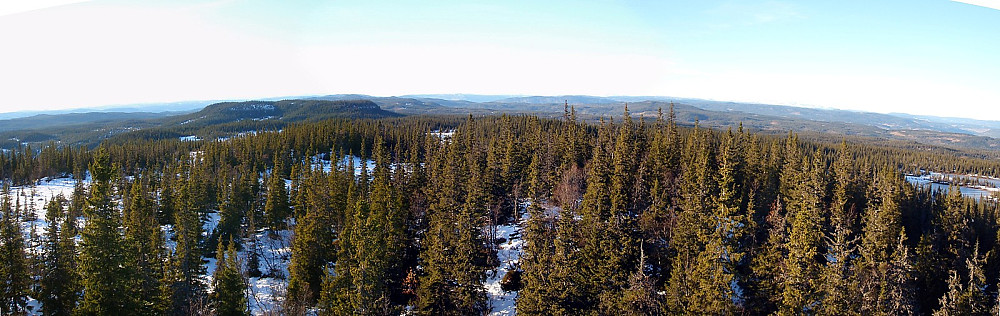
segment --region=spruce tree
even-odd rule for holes
[[[291,215],[291,209],[289,205],[289,195],[282,175],[281,162],[276,159],[271,175],[268,177],[267,192],[267,197],[264,209],[265,220],[269,228],[273,230],[279,230],[285,227],[284,220]]]
[[[136,312],[140,314],[154,314],[164,312],[158,309],[162,304],[157,301],[161,285],[162,271],[163,238],[156,217],[155,205],[150,203],[151,197],[147,195],[149,188],[143,178],[139,178],[132,183],[125,211],[125,236],[126,248],[129,252],[128,258],[131,275],[130,287],[136,294],[137,301]]]
[[[242,263],[238,258],[234,242],[230,241],[220,241],[217,251],[217,266],[213,276],[213,283],[214,291],[212,294],[212,300],[215,306],[215,315],[226,316],[249,315],[249,311],[247,295],[247,283],[243,276],[242,269]],[[222,245],[229,245],[225,247]]]
[[[377,137],[373,148],[376,164],[370,197],[359,197],[340,234],[337,262],[334,279],[329,283],[334,299],[328,311],[334,314],[392,314],[395,308],[391,302],[394,290],[399,288],[403,279],[401,262],[405,237],[404,218],[394,189],[391,184],[389,158],[384,148],[381,137]]]
[[[984,264],[986,256],[979,256],[978,251],[978,245],[976,245],[971,259],[966,260],[967,276],[963,278],[958,275],[957,271],[951,269],[947,283],[949,289],[939,300],[940,308],[933,312],[934,316],[957,315],[989,315],[994,300],[986,292],[986,280],[982,267]]]
[[[4,186],[0,203],[0,239],[0,282],[0,314],[10,315],[24,312],[26,302],[30,284],[27,258],[23,236],[21,232],[17,212],[12,206],[9,194],[9,188]]]
[[[122,217],[114,200],[115,192],[112,182],[117,167],[111,164],[107,151],[102,147],[95,156],[90,166],[90,172],[93,179],[90,188],[90,195],[87,199],[84,212],[87,221],[82,233],[80,264],[81,283],[84,295],[75,313],[83,315],[104,315],[113,314],[124,315],[137,314],[134,292],[131,288],[127,249],[122,231]]]
[[[910,300],[909,296],[897,293],[909,293],[909,284],[900,284],[901,280],[909,280],[910,267],[907,248],[903,242],[904,236],[901,221],[901,191],[904,184],[892,167],[883,167],[874,186],[875,190],[871,198],[863,220],[864,224],[859,251],[858,276],[862,313],[884,313],[899,314],[901,306],[913,305],[899,300]],[[913,313],[910,309],[904,313]]]
[[[346,185],[342,185],[343,180],[335,180],[347,176],[348,171],[353,175],[353,169],[342,172],[334,172],[326,182],[320,171],[313,171],[305,177],[299,189],[305,197],[304,216],[297,220],[292,245],[293,256],[289,268],[289,281],[288,294],[289,300],[308,306],[314,305],[320,296],[331,297],[322,291],[328,263],[334,258],[330,244],[334,237],[334,231],[330,224],[337,213],[344,207],[346,201],[342,195],[327,195],[323,185],[324,182],[332,184],[329,190],[333,192],[348,190]],[[324,303],[330,302],[324,298]]]
[[[616,270],[624,267],[614,265],[613,261],[623,254],[624,249],[615,247],[621,247],[612,236],[608,221],[615,213],[624,211],[612,207],[611,173],[613,166],[611,160],[614,147],[610,124],[602,124],[589,167],[587,178],[587,186],[579,212],[581,216],[579,231],[580,257],[576,264],[579,271],[573,282],[578,282],[583,291],[578,307],[589,313],[595,313],[601,302],[600,294],[615,295],[616,278],[627,271]],[[623,198],[619,196],[616,206],[620,207]]]
[[[833,184],[834,188],[830,213],[830,222],[824,238],[827,259],[821,273],[821,289],[823,298],[820,307],[820,313],[835,315],[855,314],[860,313],[860,306],[849,289],[857,287],[855,276],[854,262],[856,255],[857,239],[854,235],[853,225],[854,221],[852,198],[854,186],[853,180],[854,172],[847,148],[846,141],[842,141],[837,158],[833,165],[834,179]]]
[[[540,185],[541,180],[540,165],[540,154],[535,149],[528,167],[528,176],[530,203],[527,209],[529,217],[524,223],[522,237],[524,241],[523,251],[520,258],[519,263],[522,270],[522,282],[523,286],[518,293],[517,306],[517,311],[523,314],[530,315],[557,314],[559,303],[559,292],[554,287],[553,273],[556,268],[555,255],[555,218],[547,216],[540,204],[542,203]]]
[[[461,177],[460,173],[468,170],[463,166],[476,162],[462,159],[462,149],[458,146],[472,136],[460,129],[446,147],[436,151],[429,168],[430,174],[428,191],[431,196],[431,203],[427,214],[428,225],[420,258],[423,274],[419,282],[417,308],[420,313],[435,315],[468,315],[485,313],[487,306],[486,297],[482,285],[484,278],[484,256],[483,245],[479,235],[480,229],[475,220],[475,212],[477,205],[462,200],[463,187],[473,189],[477,183]],[[467,129],[472,120],[463,125]]]
[[[698,257],[704,248],[709,230],[716,228],[709,224],[714,207],[712,198],[716,193],[716,172],[714,172],[714,154],[707,134],[699,129],[696,122],[695,130],[687,137],[683,163],[683,172],[679,185],[680,197],[678,214],[671,238],[673,257],[667,289],[667,302],[671,310],[679,312],[691,311],[693,294],[700,289],[695,288],[696,276],[693,269],[697,264]]]
[[[735,314],[741,307],[743,299],[739,286],[743,281],[738,272],[744,253],[740,241],[746,234],[747,223],[743,208],[742,184],[743,179],[742,141],[730,131],[724,138],[720,152],[718,175],[718,186],[719,190],[714,202],[716,209],[706,218],[711,227],[704,237],[707,241],[697,257],[692,272],[695,276],[693,284],[695,288],[686,311],[701,314]]]
[[[780,313],[787,314],[814,313],[819,299],[819,252],[822,240],[821,215],[825,184],[822,177],[825,171],[821,158],[817,155],[800,157],[796,168],[784,170],[786,172],[799,173],[797,182],[791,183],[782,182],[783,189],[787,187],[787,212],[789,220],[789,229],[787,247],[788,253],[784,261],[784,272],[782,288]]]
[[[76,254],[74,248],[67,247],[67,243],[63,239],[63,232],[67,223],[64,219],[67,213],[63,210],[64,198],[60,195],[50,201],[46,207],[47,211],[46,219],[49,223],[46,234],[47,238],[45,249],[44,263],[40,283],[41,290],[39,300],[42,304],[44,315],[71,315],[77,301],[76,280],[76,273],[74,263]],[[72,238],[68,243],[73,243]]]
[[[174,213],[175,217],[174,233],[177,241],[175,250],[173,255],[174,259],[173,264],[178,278],[170,281],[173,292],[171,301],[173,302],[172,313],[187,313],[202,300],[202,285],[197,277],[205,272],[202,259],[203,251],[200,245],[202,229],[202,225],[199,214],[204,206],[204,192],[199,193],[202,179],[197,178],[201,175],[195,171],[196,167],[188,165],[183,169],[187,171],[179,188],[177,201],[178,205]]]

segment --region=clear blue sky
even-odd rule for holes
[[[237,99],[310,94],[359,93],[385,96],[424,93],[643,95],[659,95],[1000,120],[1000,0],[936,1],[253,1],[105,1],[37,0],[5,2],[0,15],[0,112],[203,99]]]

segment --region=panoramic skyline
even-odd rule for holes
[[[1000,120],[1000,5],[1000,1],[793,2],[789,1],[604,1],[582,5],[566,1],[536,2],[400,1],[373,3],[361,1],[297,1],[293,3],[254,1],[56,1],[18,2],[0,9],[0,38],[12,48],[0,51],[0,112],[60,109],[136,103],[350,93],[384,96],[443,93],[542,95],[648,95],[681,97]]]

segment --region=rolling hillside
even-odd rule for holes
[[[36,116],[0,121],[0,148],[9,148],[20,143],[38,143],[54,141],[91,145],[110,138],[162,139],[166,138],[207,139],[230,136],[243,132],[267,129],[279,129],[289,123],[316,121],[335,118],[385,118],[406,115],[454,115],[533,114],[545,117],[560,117],[564,112],[564,101],[575,107],[580,118],[593,121],[603,118],[620,118],[627,101],[632,115],[654,119],[660,109],[666,112],[673,103],[680,124],[720,128],[734,127],[740,124],[750,130],[778,133],[792,131],[836,137],[840,135],[862,136],[888,140],[909,141],[921,144],[978,150],[994,150],[1000,147],[1000,122],[897,114],[890,114],[679,98],[622,96],[600,97],[575,95],[565,96],[531,96],[421,95],[394,97],[378,97],[354,94],[341,94],[275,101],[222,102],[209,105],[199,111],[185,114],[155,113],[77,113]],[[475,102],[471,100],[496,100],[485,102]]]
[[[378,118],[397,117],[402,115],[384,110],[375,103],[367,100],[284,100],[274,101],[223,102],[210,105],[196,112],[178,115],[151,113],[136,114],[96,113],[80,113],[39,116],[7,120],[6,126],[14,126],[0,131],[0,148],[9,148],[24,144],[43,143],[53,141],[74,144],[94,145],[106,139],[161,139],[187,137],[191,139],[226,137],[243,132],[267,129],[279,129],[290,123],[309,122],[338,118]]]

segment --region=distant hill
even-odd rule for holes
[[[492,103],[513,103],[536,104],[562,104],[566,102],[576,104],[599,104],[618,103],[619,101],[611,98],[577,95],[567,95],[563,96],[538,96],[518,97],[508,98],[492,101]]]
[[[112,123],[127,120],[145,120],[165,117],[178,114],[175,112],[163,112],[159,113],[141,112],[126,113],[120,112],[88,112],[84,113],[50,114],[40,114],[32,116],[12,119],[0,120],[0,132],[29,129],[45,129],[55,127],[63,127],[82,124],[97,123]]]
[[[579,95],[553,96],[503,96],[448,94],[383,97],[353,94],[307,96],[286,100],[267,99],[254,101],[212,103],[195,112],[166,114],[160,113],[80,113],[45,115],[0,121],[0,148],[14,146],[20,143],[36,143],[50,141],[93,144],[105,139],[129,137],[147,139],[157,139],[185,137],[211,139],[253,130],[277,129],[294,122],[316,121],[334,118],[386,118],[404,115],[468,115],[529,114],[556,118],[563,115],[565,102],[574,107],[581,119],[595,121],[601,118],[621,118],[626,102],[633,116],[654,120],[660,108],[665,112],[673,103],[679,124],[692,126],[696,122],[702,126],[722,129],[742,125],[748,129],[767,132],[784,133],[792,131],[831,136],[850,135],[909,141],[924,144],[960,148],[994,150],[1000,149],[1000,122],[903,114],[890,114],[776,105],[655,96],[620,96],[602,97]]]
[[[60,141],[73,144],[96,144],[105,139],[119,138],[160,139],[193,136],[205,139],[230,136],[242,132],[269,129],[278,129],[290,123],[317,121],[338,118],[380,118],[397,117],[403,115],[385,110],[371,100],[282,100],[269,101],[223,102],[209,105],[196,112],[184,114],[138,113],[80,113],[47,115],[7,120],[2,126],[8,129],[0,131],[0,148],[9,148],[22,143],[42,143],[50,141]]]
[[[231,136],[242,132],[279,129],[288,124],[299,122],[312,122],[339,118],[372,119],[398,117],[403,115],[385,110],[371,100],[297,100],[227,102],[212,104],[197,112],[166,118],[160,121],[158,126],[121,135],[120,137],[137,137],[145,139],[151,139],[192,136],[206,139]]]
[[[254,121],[260,121],[273,120],[286,122],[315,121],[333,118],[378,118],[402,116],[399,114],[383,110],[375,103],[369,100],[356,100],[331,101],[323,100],[295,100],[228,102],[212,104],[197,112],[179,116],[171,117],[164,126],[168,127],[178,125],[207,126],[215,124],[239,122],[247,120]]]
[[[522,95],[487,95],[465,94],[421,94],[417,95],[405,95],[399,97],[405,98],[428,99],[435,99],[451,101],[466,101],[480,103],[497,101],[503,99],[519,97],[525,97]]]

